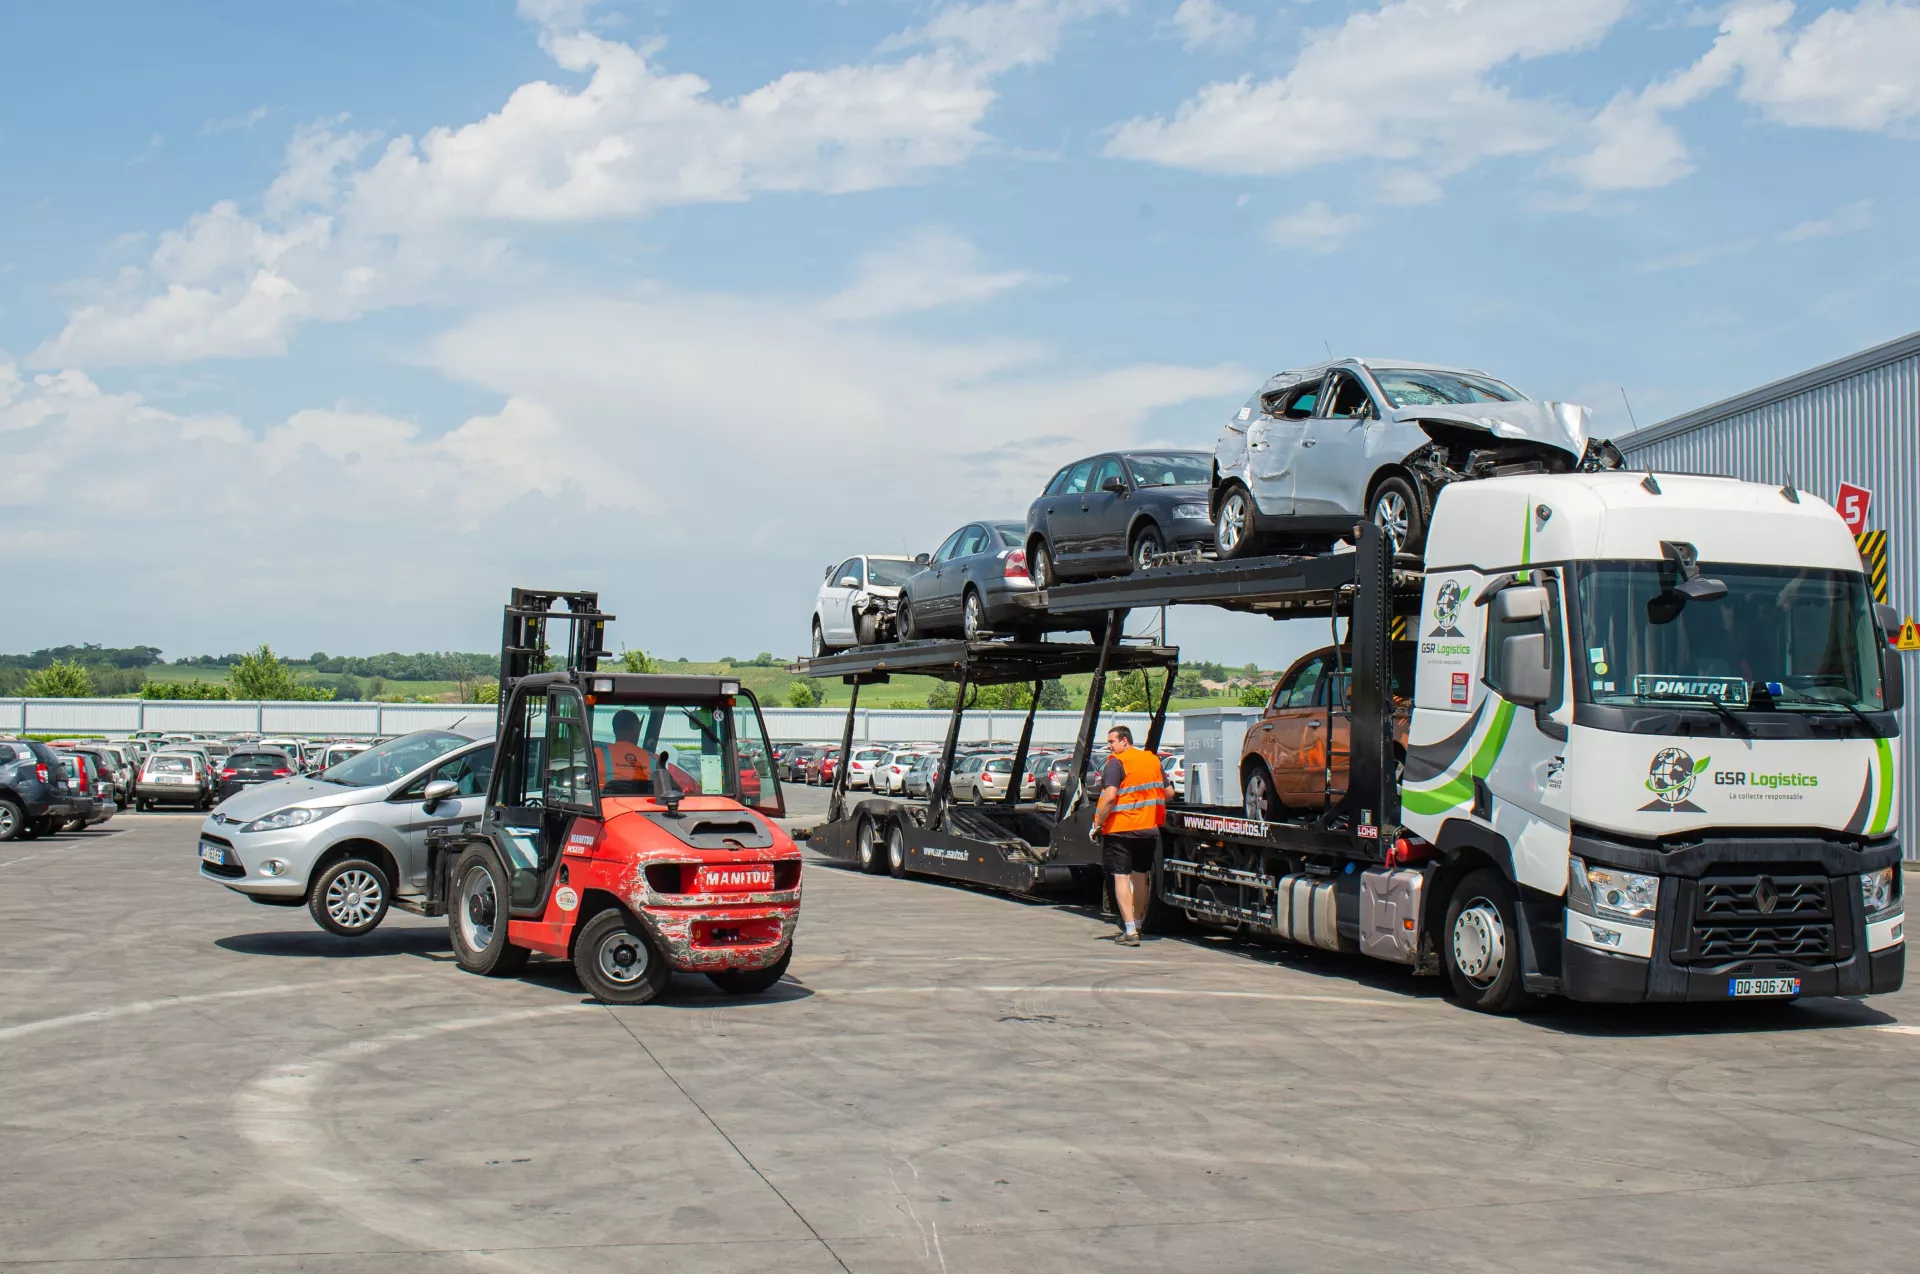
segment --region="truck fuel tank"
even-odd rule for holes
[[[1416,963],[1419,949],[1421,909],[1426,873],[1419,869],[1408,867],[1393,869],[1375,867],[1362,872],[1359,896],[1359,946],[1362,954],[1380,960],[1411,965]]]

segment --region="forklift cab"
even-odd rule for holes
[[[774,819],[785,817],[784,803],[758,701],[735,680],[710,677],[563,672],[525,676],[515,684],[502,724],[483,827],[509,873],[509,915],[518,919],[544,913],[553,873],[569,843],[593,844],[608,820],[626,812],[720,811],[742,806]],[[649,777],[645,783],[609,765],[615,748],[623,745],[623,756],[636,746],[646,754]]]

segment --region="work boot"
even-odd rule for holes
[[[1124,946],[1137,947],[1140,945],[1140,938],[1137,932],[1126,932],[1124,930],[1118,939],[1119,944]]]

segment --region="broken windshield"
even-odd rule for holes
[[[1491,378],[1462,372],[1408,369],[1373,369],[1374,378],[1394,408],[1455,405],[1485,402],[1521,401],[1522,396],[1510,387]]]

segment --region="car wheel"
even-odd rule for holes
[[[574,964],[577,976],[589,993],[605,1004],[643,1005],[655,999],[668,983],[672,971],[638,921],[619,907],[610,907],[598,913],[582,927],[575,946]]]
[[[1044,541],[1040,541],[1035,547],[1030,555],[1030,575],[1035,588],[1040,589],[1050,588],[1057,583],[1050,546]]]
[[[1441,943],[1446,968],[1457,998],[1464,1006],[1481,1012],[1506,1015],[1518,1011],[1528,1000],[1521,973],[1514,889],[1498,871],[1484,867],[1465,876],[1453,890]]]
[[[983,634],[988,631],[988,622],[983,603],[977,591],[968,588],[963,605],[963,617],[964,635],[968,641],[980,640]]]
[[[1133,571],[1143,572],[1151,568],[1153,557],[1165,551],[1158,530],[1150,526],[1140,531],[1135,538],[1132,551]]]
[[[1222,559],[1241,559],[1255,555],[1257,548],[1253,506],[1249,494],[1244,487],[1230,486],[1221,497],[1215,521],[1215,542],[1217,556]]]
[[[21,807],[11,800],[0,798],[0,842],[8,842],[20,837],[25,830],[26,820]]]
[[[900,640],[905,641],[919,640],[920,635],[909,600],[903,596],[900,602],[896,619],[896,626]]]
[[[1243,804],[1246,817],[1264,822],[1273,821],[1279,816],[1280,805],[1276,797],[1272,777],[1264,762],[1256,760],[1248,769],[1243,780]]]
[[[777,984],[785,974],[791,961],[792,947],[790,943],[787,949],[774,964],[758,969],[729,970],[709,973],[708,978],[720,991],[737,995],[754,995],[763,993]]]
[[[869,646],[879,643],[878,622],[877,616],[866,614],[855,617],[855,635],[857,644],[861,646]]]
[[[1375,489],[1369,509],[1369,518],[1385,531],[1394,552],[1418,552],[1424,543],[1425,529],[1420,503],[1411,483],[1398,475],[1391,475],[1381,481]]]
[[[349,858],[331,864],[315,878],[309,889],[308,907],[315,921],[325,930],[341,937],[359,937],[371,932],[381,923],[389,908],[391,885],[383,869],[372,861],[361,858]]]
[[[831,649],[825,642],[822,626],[816,617],[812,623],[811,642],[812,658],[822,658],[832,653]]]
[[[450,880],[448,915],[451,948],[461,969],[486,976],[511,976],[526,966],[531,950],[508,943],[508,883],[495,855],[484,847],[467,848],[456,862]]]
[[[65,829],[70,832],[80,832],[85,830],[89,826],[85,817],[70,819],[66,824]]]
[[[887,866],[889,874],[896,878],[903,878],[907,875],[905,835],[902,825],[896,821],[889,824],[886,832]]]

